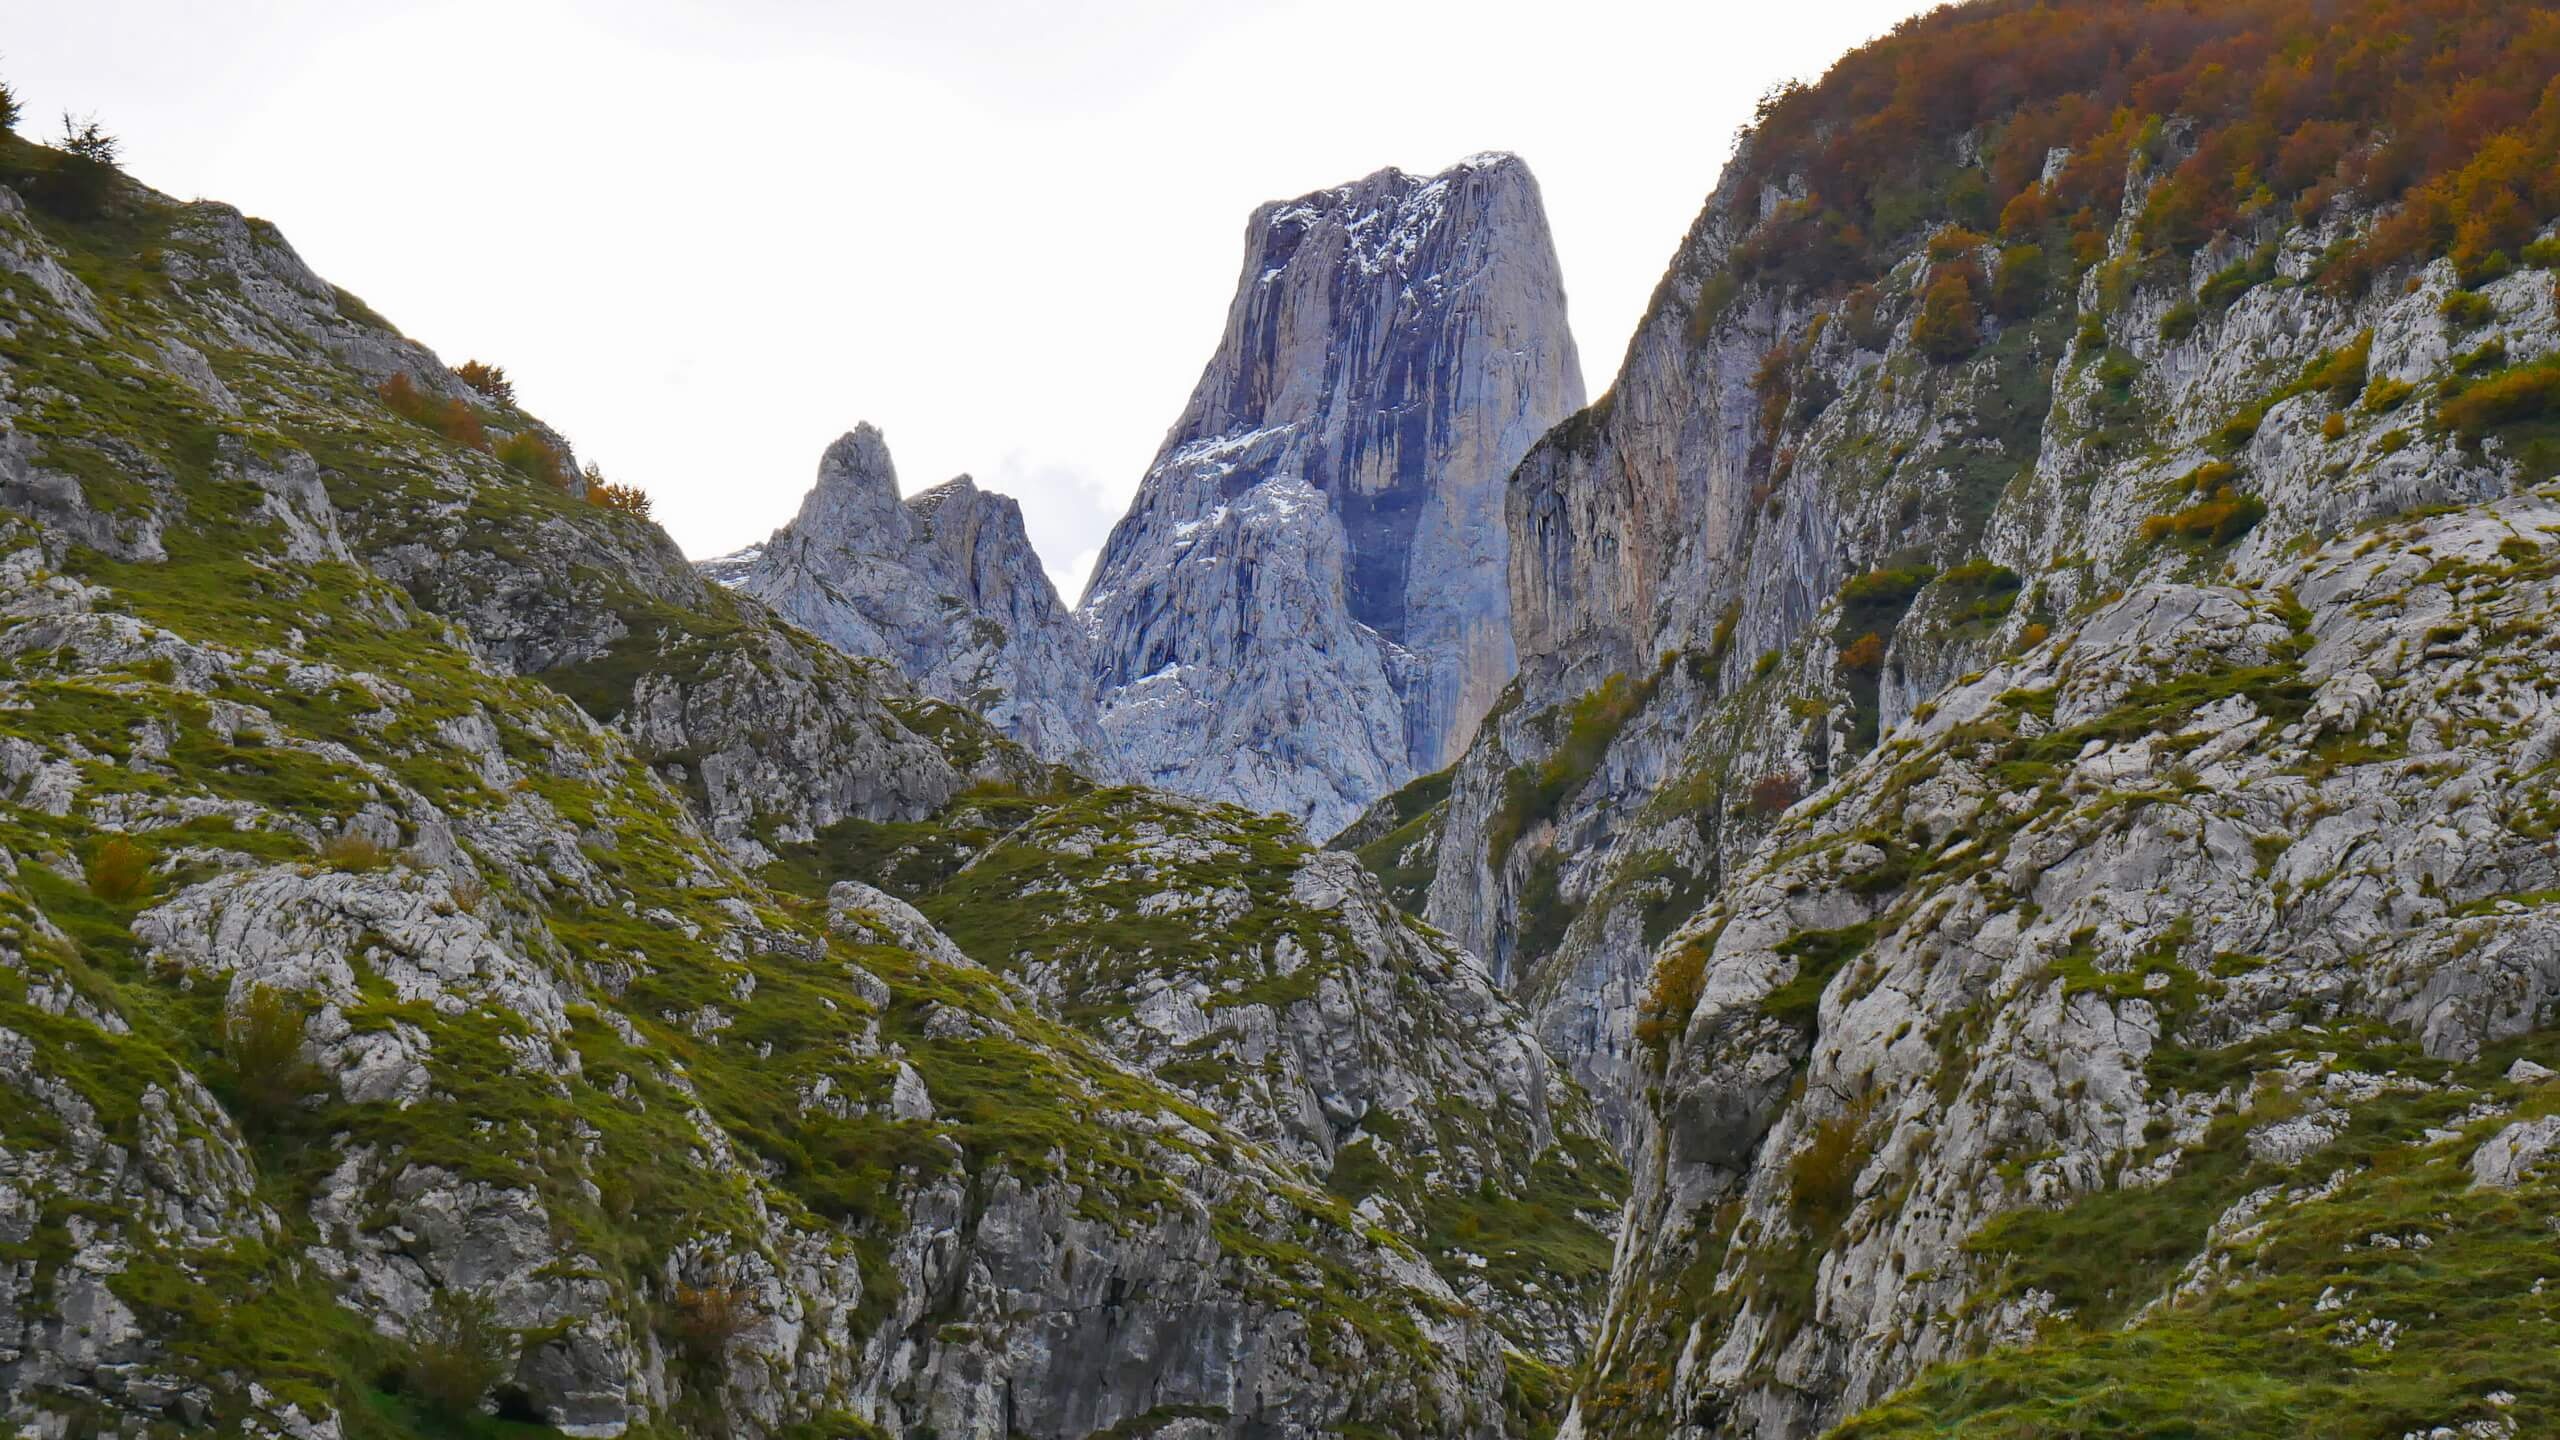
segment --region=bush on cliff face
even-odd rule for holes
[[[1940,266],[1924,294],[1921,311],[1913,329],[1914,342],[1933,362],[1952,363],[1970,357],[1981,345],[1980,316],[1968,275],[1969,265]]]
[[[2010,247],[2002,252],[1992,286],[1992,306],[1995,314],[2007,321],[2023,320],[2043,307],[2049,278],[2044,249],[2041,245],[2025,244]]]
[[[1560,744],[1541,766],[1517,768],[1505,776],[1505,801],[1488,824],[1488,847],[1495,864],[1501,864],[1521,834],[1534,825],[1553,817],[1562,803],[1594,774],[1622,727],[1648,702],[1661,675],[1660,671],[1640,682],[1622,673],[1613,674],[1602,685],[1575,702],[1564,714],[1566,729]]]
[[[1633,1031],[1637,1041],[1658,1059],[1667,1052],[1670,1043],[1685,1027],[1703,991],[1705,965],[1715,937],[1693,938],[1663,953],[1657,961]]]
[[[753,1322],[755,1312],[749,1294],[740,1287],[716,1282],[700,1286],[678,1285],[673,1294],[671,1329],[687,1361],[699,1371],[716,1372],[725,1361],[730,1344]]]
[[[401,1375],[402,1387],[433,1412],[450,1421],[476,1417],[483,1398],[505,1378],[509,1343],[488,1299],[459,1291],[440,1290],[411,1329],[412,1355]]]
[[[2506,370],[2469,385],[2439,403],[2434,425],[2474,443],[2501,426],[2560,416],[2560,360],[2546,360]]]
[[[257,985],[224,1020],[223,1034],[226,1087],[246,1118],[269,1120],[282,1116],[324,1087],[327,1079],[304,1055],[307,1021],[302,1003],[293,994]]]
[[[1765,775],[1751,785],[1748,794],[1748,808],[1756,818],[1772,818],[1783,813],[1802,797],[1803,789],[1801,781],[1793,775],[1781,772]]]
[[[473,359],[453,368],[453,373],[467,385],[485,397],[498,404],[511,405],[516,401],[512,383],[502,366],[492,365]]]
[[[652,515],[653,504],[647,493],[638,486],[609,481],[597,466],[591,463],[582,472],[583,495],[588,503],[606,509],[647,519]]]

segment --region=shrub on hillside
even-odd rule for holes
[[[123,836],[110,836],[97,846],[86,869],[86,882],[93,895],[111,904],[129,904],[147,895],[151,887],[151,854],[145,847]]]
[[[523,431],[506,437],[497,443],[494,454],[501,463],[530,481],[558,486],[566,485],[568,478],[566,461],[559,449],[541,435],[532,431]]]
[[[1773,772],[1753,782],[1748,791],[1747,808],[1753,816],[1766,819],[1783,813],[1802,797],[1802,785],[1794,775],[1784,772]]]
[[[49,212],[73,221],[93,220],[104,214],[113,195],[121,142],[91,118],[77,118],[66,112],[62,118],[63,133],[47,162],[28,178],[29,197]]]
[[[1980,316],[1964,266],[1940,266],[1925,292],[1920,313],[1913,327],[1913,341],[1928,358],[1942,364],[1963,360],[1973,354],[1981,344]]]
[[[1705,963],[1713,943],[1713,936],[1692,939],[1665,952],[1656,963],[1646,995],[1640,1005],[1634,1037],[1649,1050],[1659,1056],[1686,1025],[1702,993]]]
[[[350,872],[370,872],[385,869],[394,861],[393,852],[370,836],[355,830],[334,836],[320,846],[319,855],[321,862],[333,869]]]
[[[650,497],[640,487],[608,481],[597,466],[591,463],[583,471],[583,494],[587,502],[602,508],[636,516],[645,519],[651,517],[653,506]]]
[[[2495,318],[2496,310],[2493,302],[2486,296],[2475,291],[2463,290],[2449,293],[2439,307],[2441,314],[2457,328],[2470,329],[2486,324]]]
[[[724,1363],[730,1343],[752,1323],[754,1315],[746,1290],[732,1285],[714,1283],[702,1286],[678,1285],[674,1291],[670,1328],[685,1358],[699,1370],[712,1370]]]
[[[2142,538],[2149,543],[2170,539],[2211,547],[2231,542],[2252,528],[2265,514],[2264,502],[2224,486],[2208,499],[2174,513],[2147,517],[2141,525]]]
[[[486,450],[488,446],[485,428],[470,406],[455,397],[426,394],[406,373],[396,373],[377,386],[376,393],[388,409],[406,419],[435,432],[449,442],[473,449]]]
[[[2349,343],[2311,363],[2304,372],[2299,383],[2304,390],[2325,392],[2336,406],[2343,407],[2355,401],[2366,388],[2373,331],[2365,330]]]
[[[1881,292],[1870,282],[1853,288],[1843,300],[1841,310],[1845,331],[1852,343],[1862,350],[1882,351],[1891,339],[1891,326],[1881,314]]]
[[[476,1419],[481,1401],[506,1376],[507,1334],[498,1324],[491,1303],[483,1297],[449,1289],[438,1291],[425,1313],[411,1327],[412,1354],[402,1373],[403,1387],[434,1412],[450,1420]]]
[[[321,1091],[327,1078],[303,1055],[308,1023],[303,1005],[293,994],[264,986],[254,986],[224,1018],[222,1032],[225,1089],[245,1122],[287,1115],[307,1097]]]
[[[1994,313],[2006,321],[2025,318],[2043,307],[2048,278],[2044,252],[2040,245],[2022,244],[2003,250],[1992,284],[1991,301]]]
[[[2434,425],[2474,443],[2501,425],[2560,416],[2560,360],[2547,359],[2538,363],[2507,370],[2470,384],[2439,402]]]
[[[1875,1106],[1872,1093],[1850,1104],[1843,1112],[1818,1124],[1807,1144],[1795,1156],[1788,1169],[1788,1198],[1791,1215],[1812,1235],[1827,1236],[1846,1216],[1855,1203],[1855,1183],[1869,1156],[1859,1141]]]
[[[502,366],[489,365],[474,359],[452,369],[453,373],[467,385],[480,394],[498,404],[512,405],[516,399],[512,384]]]

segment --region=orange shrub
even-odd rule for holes
[[[151,888],[151,855],[144,847],[122,836],[111,836],[98,846],[86,869],[87,884],[93,895],[112,904],[125,904],[144,897]]]
[[[1839,663],[1842,669],[1858,674],[1871,674],[1881,669],[1885,654],[1885,643],[1878,633],[1869,632],[1861,636],[1842,652]]]
[[[652,514],[652,502],[646,492],[636,486],[612,482],[606,479],[599,467],[591,463],[583,471],[583,495],[589,504],[647,519]]]
[[[2560,361],[2548,360],[2536,364],[2515,368],[2474,383],[2440,402],[2434,421],[2436,427],[2475,441],[2499,426],[2515,422],[2560,415]]]
[[[2034,234],[2046,223],[2050,215],[2049,199],[2040,185],[2032,185],[2015,195],[2003,208],[1999,223],[1999,233],[2005,238],[2016,238]]]
[[[1942,364],[1968,358],[1981,344],[1979,311],[1967,275],[1970,266],[1941,266],[1925,291],[1920,314],[1914,325],[1913,340],[1927,357]]]
[[[2237,538],[2253,527],[2266,514],[2263,502],[2224,486],[2211,498],[2172,514],[2150,516],[2143,521],[2141,533],[2146,543],[2172,539],[2215,547]]]
[[[396,414],[434,431],[453,444],[484,451],[489,447],[484,427],[470,406],[453,397],[429,395],[419,390],[406,373],[396,373],[377,387],[378,397]]]
[[[1930,258],[1935,261],[1944,261],[1962,258],[1988,243],[1988,237],[1959,225],[1951,225],[1942,229],[1932,236],[1927,247]]]
[[[1755,817],[1768,818],[1783,813],[1801,798],[1802,788],[1796,777],[1784,772],[1774,772],[1754,781],[1748,792],[1748,809]]]
[[[1705,963],[1712,944],[1712,937],[1690,940],[1664,953],[1656,962],[1647,994],[1641,1005],[1634,1035],[1648,1050],[1660,1055],[1685,1027],[1702,993]]]
[[[512,405],[515,399],[512,383],[501,366],[489,365],[474,359],[454,368],[453,373],[474,390],[496,403]]]

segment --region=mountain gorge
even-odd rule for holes
[[[1072,613],[1040,570],[1014,506],[962,479],[904,498],[877,429],[838,440],[798,516],[762,547],[699,565],[576,463],[567,440],[311,273],[266,223],[157,195],[73,153],[0,137],[0,1402],[27,1434],[1117,1437],[2536,1436],[2560,1427],[2546,1270],[2560,1195],[2560,809],[2560,14],[2476,0],[1977,0],[1926,14],[1767,100],[1671,261],[1608,391],[1586,406],[1536,184],[1511,156],[1370,178],[1257,210],[1225,336]]]

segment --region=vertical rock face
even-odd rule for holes
[[[1503,501],[1506,476],[1537,437],[1583,402],[1556,259],[1534,179],[1516,157],[1490,154],[1424,179],[1389,169],[1349,185],[1260,208],[1248,226],[1245,263],[1222,341],[1102,556],[1079,613],[1093,642],[1100,714],[1114,752],[1134,774],[1167,787],[1287,812],[1328,834],[1412,774],[1445,766],[1460,751],[1513,672]]]
[[[889,660],[929,694],[970,707],[1043,758],[1097,765],[1103,742],[1089,695],[1084,640],[1039,562],[1013,499],[979,490],[966,475],[903,500],[884,438],[866,422],[830,446],[797,516],[763,544],[699,565],[713,579],[758,598],[847,653]]]

